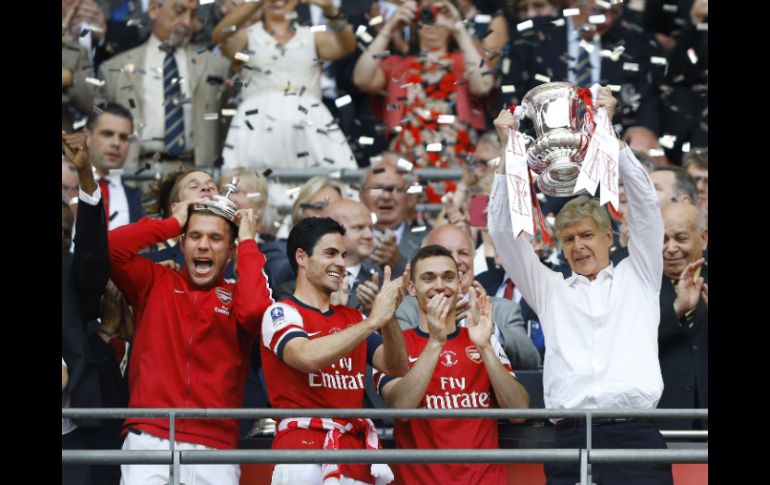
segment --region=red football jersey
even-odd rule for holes
[[[439,409],[480,408],[495,407],[492,385],[478,349],[470,340],[467,328],[460,327],[448,337],[435,368],[432,378],[420,403],[420,408]],[[396,447],[400,449],[495,449],[499,448],[497,420],[492,419],[412,419],[395,421],[394,432]],[[425,464],[401,465],[393,464],[398,483],[407,484],[435,483],[464,485],[473,483],[496,484],[504,485],[506,481],[504,466],[500,464]],[[418,328],[404,331],[410,368],[414,365],[428,341],[429,335]],[[502,364],[513,374],[509,361],[497,339],[493,335],[492,340],[493,348]],[[388,381],[388,377],[377,372],[375,380],[378,389]]]
[[[262,325],[262,343],[260,347],[263,370],[271,406],[277,408],[362,408],[364,397],[364,384],[367,360],[382,341],[378,333],[374,333],[349,354],[330,366],[311,373],[304,373],[285,364],[282,359],[283,350],[287,342],[296,337],[303,337],[313,340],[342,330],[363,320],[360,311],[344,306],[333,306],[326,312],[310,307],[291,296],[269,307],[264,314]]]

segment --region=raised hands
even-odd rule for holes
[[[379,273],[374,272],[371,281],[364,281],[356,287],[356,295],[361,305],[361,312],[367,315],[370,314],[374,301],[380,291],[379,286]]]
[[[254,208],[243,208],[236,211],[234,221],[238,226],[239,229],[238,234],[238,240],[242,241],[250,239],[254,239],[257,231],[257,223],[254,214]]]
[[[408,276],[409,266],[408,264],[403,276],[391,281],[391,271],[390,266],[385,266],[384,275],[384,282],[379,293],[375,298],[369,318],[378,323],[376,324],[379,329],[394,319],[396,309],[400,304],[403,299],[408,281]]]
[[[386,265],[393,267],[397,264],[400,258],[400,252],[395,235],[391,234],[391,235],[383,238],[375,247],[370,256],[370,259],[376,264],[383,267]]]
[[[441,293],[436,293],[428,302],[426,315],[430,338],[443,345],[446,340],[448,332],[448,327],[446,320],[451,307],[451,298]]]
[[[493,123],[496,131],[503,147],[507,144],[509,129],[518,130],[518,123],[509,109],[502,109]],[[503,164],[501,159],[501,166]]]
[[[677,297],[674,303],[674,310],[678,318],[682,318],[685,314],[694,308],[697,304],[704,287],[704,280],[702,276],[695,278],[696,271],[705,263],[703,257],[688,264],[682,272],[677,285]],[[706,285],[704,295],[704,301],[707,305],[708,294]]]
[[[478,292],[472,289],[471,293],[475,302],[474,306],[478,308],[478,317],[473,313],[469,314],[467,327],[471,341],[480,349],[488,347],[491,343],[491,338],[494,332],[494,327],[492,319],[492,304],[489,296]]]

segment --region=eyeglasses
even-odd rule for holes
[[[403,185],[396,186],[395,184],[390,186],[374,186],[364,189],[365,192],[370,192],[372,196],[381,195],[383,191],[388,192],[394,194],[402,194],[407,192],[407,186]]]
[[[309,203],[305,203],[299,205],[302,210],[319,210],[325,208],[330,202],[330,197],[326,196],[321,202]]]

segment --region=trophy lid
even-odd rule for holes
[[[237,191],[237,185],[239,181],[239,177],[233,177],[232,181],[224,187],[224,195],[215,195],[210,199],[206,199],[193,205],[192,211],[207,211],[224,218],[229,222],[234,224],[234,218],[238,208],[234,202],[229,198],[231,194]]]

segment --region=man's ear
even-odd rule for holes
[[[309,257],[307,253],[301,248],[297,248],[295,255],[295,259],[298,268],[306,269],[307,265],[307,261]]]
[[[414,283],[410,280],[408,284],[407,289],[408,292],[412,297],[416,297],[416,289]]]

